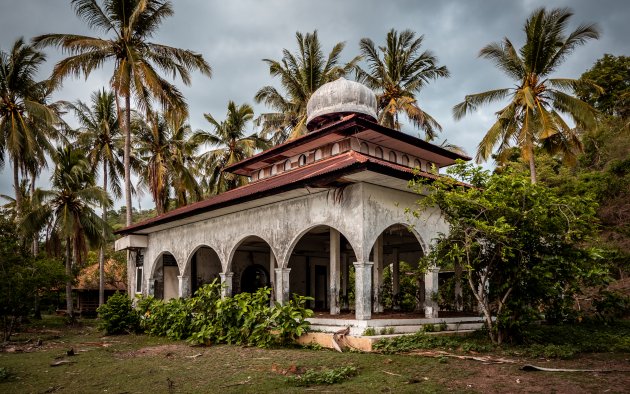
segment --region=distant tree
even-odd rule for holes
[[[19,191],[20,183],[19,177],[20,169],[29,169],[42,163],[43,152],[52,150],[52,146],[49,141],[46,134],[48,130],[42,126],[51,126],[57,119],[55,112],[42,102],[42,84],[35,80],[36,73],[47,58],[43,53],[24,43],[24,39],[20,38],[14,42],[13,46],[9,52],[0,51],[0,169],[4,164],[6,154],[12,160],[14,191],[16,210],[19,217],[22,209],[22,197]]]
[[[78,101],[73,104],[69,104],[68,108],[73,111],[81,127],[77,143],[87,153],[87,157],[95,173],[98,166],[102,166],[102,172],[103,190],[110,191],[114,197],[118,198],[122,195],[120,183],[120,177],[124,172],[124,166],[122,160],[123,137],[119,124],[114,93],[103,89],[92,93],[89,104]],[[99,262],[99,305],[104,304],[104,272],[105,256],[104,245],[101,244]],[[102,221],[107,223],[107,211],[105,206],[102,206]]]
[[[71,34],[47,34],[33,38],[34,42],[40,46],[57,46],[71,55],[55,65],[52,78],[59,83],[68,76],[88,75],[109,60],[114,62],[111,85],[117,96],[124,99],[125,107],[123,127],[125,137],[124,152],[125,184],[126,226],[132,225],[131,176],[131,98],[134,97],[139,108],[147,111],[151,110],[153,101],[157,101],[165,111],[174,111],[187,112],[187,106],[181,92],[173,85],[159,75],[156,68],[173,76],[179,75],[186,85],[191,84],[190,71],[199,70],[206,76],[211,76],[211,68],[201,55],[193,52],[147,41],[157,32],[162,20],[174,14],[171,0],[102,0],[102,6],[95,0],[71,0],[75,13],[91,27],[110,35],[109,39]]]
[[[520,148],[522,157],[529,162],[531,182],[536,183],[536,173],[534,149],[538,146],[553,154],[560,154],[567,162],[574,162],[582,147],[577,130],[566,123],[561,114],[569,115],[579,129],[594,128],[596,121],[596,111],[593,107],[568,93],[580,87],[600,88],[588,81],[562,78],[548,78],[575,48],[599,37],[598,28],[594,25],[581,25],[566,36],[565,31],[573,12],[567,9],[553,9],[549,11],[541,8],[533,12],[525,22],[526,43],[518,52],[507,37],[500,43],[492,43],[482,49],[479,56],[492,60],[498,68],[516,81],[516,87],[493,90],[466,96],[464,101],[453,107],[454,119],[460,119],[480,106],[495,101],[510,98],[509,104],[497,112],[497,121],[487,132],[478,146],[476,157],[477,162],[486,161],[497,146],[498,159],[501,160],[501,154],[514,144]]]
[[[103,228],[108,225],[93,210],[98,207],[108,207],[111,203],[105,190],[95,185],[95,175],[89,162],[81,150],[70,146],[58,148],[54,157],[56,164],[51,180],[52,190],[36,190],[34,197],[35,206],[29,214],[24,217],[21,225],[31,229],[41,229],[48,226],[54,231],[55,235],[50,241],[62,243],[65,249],[64,257],[67,277],[66,286],[66,294],[67,312],[72,320],[73,316],[72,283],[73,279],[73,266],[79,266],[87,252],[88,244],[99,246],[103,239]]]
[[[449,177],[443,177],[431,183],[416,181],[413,186],[416,191],[423,194],[418,211],[434,206],[438,206],[449,226],[449,231],[439,236],[428,259],[448,265],[462,264],[470,289],[479,305],[492,341],[499,344],[531,319],[541,319],[541,311],[548,320],[561,319],[567,305],[583,283],[606,273],[603,269],[591,263],[590,253],[580,248],[594,233],[596,225],[595,215],[596,203],[588,197],[562,195],[543,184],[531,184],[526,176],[507,171],[502,174],[492,174],[470,165],[460,163],[448,169],[448,174],[470,185],[466,186]]]
[[[273,143],[278,144],[288,139],[296,138],[306,133],[306,106],[311,96],[318,88],[327,83],[347,75],[354,67],[360,58],[356,57],[344,65],[339,65],[339,57],[345,46],[344,42],[337,43],[326,58],[322,50],[317,31],[304,35],[297,31],[296,36],[299,51],[295,54],[284,48],[282,60],[263,59],[269,66],[270,76],[280,78],[280,83],[285,92],[284,95],[272,86],[265,86],[258,91],[255,96],[255,102],[264,104],[277,112],[263,114],[255,121],[263,127],[261,135],[266,138],[270,136]]]
[[[65,280],[63,265],[60,261],[43,256],[33,257],[29,252],[25,244],[21,241],[14,222],[8,219],[8,215],[0,214],[0,266],[0,300],[0,321],[3,331],[3,342],[8,341],[20,322],[21,318],[28,316],[31,312],[37,297],[42,293],[61,285]]]
[[[431,141],[442,128],[437,121],[419,107],[416,96],[427,83],[441,77],[449,77],[449,72],[445,66],[438,66],[436,57],[429,51],[420,52],[423,36],[417,37],[412,30],[404,30],[400,34],[392,28],[387,34],[386,45],[377,48],[372,40],[368,38],[361,39],[360,43],[361,53],[368,63],[368,71],[356,66],[357,77],[359,81],[366,84],[377,93],[379,123],[391,128],[400,130],[399,112],[405,114],[415,127],[422,129],[425,133],[425,139]]]
[[[246,184],[248,178],[241,176],[227,173],[223,170],[228,166],[251,156],[259,149],[267,148],[267,141],[261,138],[256,133],[246,136],[247,124],[253,119],[254,113],[252,108],[249,104],[236,105],[233,101],[229,101],[225,121],[217,121],[211,114],[204,114],[205,119],[213,126],[214,131],[198,131],[193,138],[200,144],[207,144],[214,148],[200,155],[200,164],[201,170],[204,174],[206,189],[209,194],[216,194]]]
[[[601,87],[604,91],[587,86],[581,86],[575,91],[580,99],[588,103],[604,114],[618,116],[625,118],[630,117],[630,56],[616,56],[609,54],[605,54],[602,58],[598,59],[592,67],[580,76],[580,80],[593,83]]]
[[[134,150],[138,159],[140,179],[140,185],[149,189],[155,203],[157,214],[160,215],[168,210],[171,193],[171,188],[175,188],[176,196],[183,205],[188,201],[187,194],[198,200],[201,193],[194,175],[196,170],[192,165],[192,155],[196,149],[196,144],[192,139],[190,128],[176,119],[169,118],[169,115],[157,114],[149,114],[146,121],[140,118],[136,119],[137,125],[137,139]]]

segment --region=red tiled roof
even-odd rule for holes
[[[313,163],[253,182],[235,189],[230,190],[212,197],[208,199],[179,208],[161,215],[132,225],[116,232],[118,234],[125,234],[190,216],[232,205],[273,194],[299,188],[334,174],[339,177],[341,173],[347,174],[366,169],[408,179],[413,177],[414,170],[408,167],[369,156],[353,151],[349,151]],[[431,179],[437,179],[436,175],[420,171],[419,176]]]

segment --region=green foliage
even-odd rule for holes
[[[0,382],[2,382],[7,380],[10,378],[11,374],[8,368],[4,367],[0,367]]]
[[[399,264],[399,293],[396,295],[393,294],[392,270],[391,265],[387,267],[383,270],[383,282],[380,293],[381,301],[385,309],[392,309],[396,306],[402,311],[410,312],[416,310],[417,305],[421,302],[419,296],[424,294],[424,287],[420,287],[418,281],[418,275],[424,276],[424,272],[422,268],[414,269],[407,263],[402,260]]]
[[[617,291],[602,290],[593,301],[593,305],[595,308],[597,316],[602,320],[606,321],[610,321],[630,316],[630,296],[621,293]]]
[[[99,328],[105,331],[108,335],[128,333],[137,331],[139,327],[139,319],[137,311],[133,307],[130,298],[125,294],[117,293],[108,298],[106,303],[98,307],[97,311],[100,319],[99,324]]]
[[[373,349],[389,354],[394,353],[405,352],[417,349],[430,349],[441,348],[450,350],[461,349],[464,351],[487,352],[495,348],[488,341],[486,337],[479,335],[464,337],[437,335],[427,335],[424,330],[412,335],[406,335],[392,338],[382,339],[373,344]]]
[[[376,335],[376,331],[375,328],[371,327],[369,327],[365,329],[362,335],[363,336],[374,336]]]
[[[575,91],[582,100],[590,104],[603,113],[610,115],[615,115],[626,119],[630,114],[630,56],[616,56],[609,54],[605,54],[602,58],[598,59],[592,67],[581,75],[580,80],[585,81],[590,81],[603,88],[603,92],[597,90],[589,86],[581,86]]]
[[[61,285],[66,279],[62,262],[56,259],[48,258],[43,254],[35,258],[30,255],[25,244],[20,240],[15,223],[7,219],[4,215],[0,215],[0,278],[0,301],[0,324],[3,330],[3,340],[8,341],[22,319],[31,312],[38,298],[48,293],[52,289]]]
[[[568,303],[586,280],[592,281],[606,273],[593,263],[594,257],[592,251],[577,247],[590,239],[596,225],[595,214],[596,203],[588,196],[561,196],[554,190],[539,184],[533,184],[523,175],[507,170],[501,174],[491,174],[476,167],[460,162],[448,170],[448,174],[470,185],[466,186],[451,178],[443,177],[430,184],[423,182],[412,182],[412,186],[420,193],[429,188],[429,194],[419,202],[421,210],[435,205],[440,208],[449,224],[449,233],[441,235],[429,258],[448,264],[460,263],[464,267],[470,287],[481,307],[492,340],[499,344],[507,336],[517,336],[523,325],[544,315],[549,319],[565,320]],[[489,291],[478,291],[487,287]]]
[[[305,319],[312,316],[312,311],[304,307],[309,298],[296,296],[284,305],[276,304],[271,307],[269,301],[270,289],[266,288],[259,289],[256,293],[241,293],[231,297],[221,298],[221,284],[215,281],[210,284],[201,287],[192,298],[184,299],[175,299],[165,302],[149,297],[139,299],[137,310],[141,318],[140,325],[143,331],[151,335],[164,336],[173,339],[186,339],[193,344],[223,343],[264,347],[288,344],[307,331],[309,324]]]
[[[288,377],[287,382],[289,385],[303,387],[301,386],[322,385],[330,385],[339,383],[351,377],[358,375],[358,371],[356,367],[350,366],[346,366],[328,370],[320,371],[309,370],[304,373],[305,374]]]

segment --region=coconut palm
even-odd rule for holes
[[[73,111],[80,124],[78,144],[87,154],[87,158],[95,173],[98,166],[102,166],[102,174],[103,190],[110,191],[114,197],[119,198],[121,194],[120,175],[124,173],[124,168],[122,160],[122,133],[119,126],[114,93],[103,89],[92,93],[89,104],[78,101],[67,106]],[[104,304],[104,272],[105,256],[104,245],[101,245],[99,253],[99,305]],[[107,222],[107,208],[102,206],[102,221]]]
[[[449,77],[449,72],[446,67],[437,65],[438,59],[429,51],[420,52],[423,36],[417,37],[413,31],[405,30],[400,33],[393,29],[387,33],[385,46],[376,47],[373,41],[367,37],[360,40],[360,46],[361,52],[368,64],[368,70],[356,66],[357,80],[365,84],[377,93],[379,123],[388,127],[400,130],[399,114],[403,112],[407,116],[414,126],[424,130],[426,140],[433,140],[441,127],[437,121],[419,107],[416,96],[427,83],[440,77]]]
[[[258,104],[262,102],[276,112],[263,114],[255,121],[263,126],[262,133],[263,138],[271,134],[274,145],[280,143],[288,138],[293,139],[306,133],[306,106],[313,92],[326,83],[344,76],[352,70],[361,57],[356,57],[344,65],[339,65],[339,57],[345,46],[344,42],[337,43],[326,58],[323,52],[318,38],[317,31],[304,35],[299,32],[295,33],[298,46],[298,53],[294,54],[284,48],[282,60],[262,59],[269,67],[271,77],[279,77],[281,85],[285,92],[284,96],[274,86],[265,86],[256,93],[255,100]]]
[[[148,188],[156,205],[156,210],[158,215],[168,211],[172,187],[175,191],[176,198],[181,203],[187,203],[190,197],[197,200],[201,194],[199,187],[194,176],[194,169],[190,165],[196,148],[190,137],[190,128],[178,119],[173,119],[161,114],[150,114],[145,122],[143,119],[136,119],[138,138],[135,145],[135,151],[139,161],[140,185]]]
[[[52,240],[61,242],[65,249],[65,264],[67,277],[66,292],[67,313],[73,319],[72,283],[73,273],[73,265],[80,265],[87,252],[87,244],[99,244],[102,240],[103,229],[108,227],[93,209],[100,206],[109,207],[111,203],[105,190],[95,185],[95,177],[91,165],[82,150],[69,146],[58,148],[54,156],[56,166],[51,179],[52,190],[45,190],[37,189],[34,195],[32,210],[22,220],[21,225],[32,230],[40,230],[47,226],[51,227],[56,235]]]
[[[43,152],[53,150],[47,137],[49,130],[57,119],[55,112],[44,103],[42,95],[43,84],[34,80],[39,67],[47,59],[43,53],[24,43],[24,39],[16,40],[10,52],[0,51],[0,168],[4,165],[6,154],[11,159],[13,168],[13,176],[16,210],[19,217],[22,207],[22,197],[19,191],[20,183],[19,177],[20,169],[24,171],[33,166],[30,164],[45,162]]]
[[[236,105],[233,101],[229,101],[225,121],[218,121],[210,114],[204,114],[205,119],[214,127],[214,131],[199,131],[195,133],[194,138],[199,144],[207,144],[215,148],[201,155],[200,164],[205,174],[204,182],[208,194],[216,194],[248,183],[246,177],[231,174],[224,172],[224,168],[253,155],[257,149],[263,149],[269,146],[267,141],[255,134],[245,136],[245,131],[248,123],[253,119],[254,113],[252,108],[249,104]]]
[[[501,70],[517,82],[514,87],[493,90],[466,96],[464,101],[453,108],[454,118],[459,119],[484,104],[509,98],[509,103],[497,112],[497,120],[489,129],[478,146],[476,157],[478,162],[488,160],[496,146],[499,161],[512,144],[520,147],[522,159],[529,162],[532,183],[536,183],[536,171],[533,151],[538,145],[552,154],[561,154],[568,163],[574,160],[581,147],[576,129],[569,126],[561,115],[568,115],[579,128],[589,128],[595,126],[596,112],[590,105],[569,94],[573,89],[586,85],[597,88],[591,82],[564,78],[549,78],[575,48],[599,37],[598,27],[593,24],[584,24],[565,36],[567,25],[573,13],[568,9],[553,9],[548,11],[542,7],[533,12],[525,22],[526,43],[517,51],[507,37],[501,43],[492,43],[481,49],[479,56],[489,59]]]
[[[88,75],[94,70],[103,66],[106,61],[114,61],[111,86],[118,97],[123,98],[125,103],[124,130],[125,138],[124,149],[126,224],[131,225],[131,183],[130,178],[131,160],[130,156],[131,144],[131,97],[135,97],[136,105],[141,109],[147,111],[151,110],[153,101],[157,101],[164,110],[176,110],[185,113],[187,106],[181,92],[173,85],[158,74],[158,69],[174,77],[179,75],[185,84],[189,85],[191,81],[190,72],[197,69],[207,76],[211,76],[211,68],[200,54],[189,51],[147,41],[158,29],[163,20],[174,13],[171,0],[103,0],[100,6],[96,0],[71,0],[75,13],[86,22],[88,26],[109,35],[108,38],[93,37],[71,34],[47,34],[34,38],[34,42],[42,46],[57,46],[71,55],[56,64],[53,71],[53,79],[58,82],[68,76]]]

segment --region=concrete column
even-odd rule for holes
[[[281,304],[283,304],[289,300],[289,278],[290,268],[276,268],[275,271],[276,279],[275,283],[276,287],[275,296],[276,294],[276,301]]]
[[[373,262],[354,262],[355,272],[355,318],[358,320],[366,320],[371,319],[371,290]]]
[[[221,295],[222,298],[231,297],[232,295],[233,287],[233,272],[228,272],[224,273],[220,273],[221,282],[222,286]]]
[[[183,298],[187,298],[191,296],[191,283],[190,278],[189,276],[185,276],[179,275],[181,276],[177,276],[179,285],[178,288],[178,297]]]
[[[383,281],[383,235],[381,234],[377,239],[374,246],[373,260],[374,260],[373,272],[373,276],[372,280],[373,284],[373,312],[378,313],[383,312],[383,305],[382,305],[380,292]]]
[[[276,260],[275,256],[272,251],[270,251],[269,268],[269,278],[271,291],[270,298],[270,305],[273,306],[275,301],[275,278]]]
[[[463,311],[463,293],[461,279],[462,281],[462,266],[460,262],[455,262],[454,267],[454,301],[455,311]]]
[[[440,268],[438,267],[430,267],[425,274],[425,318],[438,318],[438,305],[436,301],[434,301],[434,296],[438,291],[438,275]]]
[[[400,273],[399,260],[399,254],[397,248],[393,248],[392,255],[393,253],[392,276],[392,284],[393,306],[393,310],[400,310],[399,299],[399,287],[400,282],[399,277]]]
[[[342,298],[342,304],[341,308],[345,310],[349,309],[348,300],[348,288],[349,272],[348,257],[346,253],[341,253],[341,261],[342,279],[341,284],[342,292],[341,290]]]
[[[341,240],[339,231],[331,228],[330,231],[330,246],[329,290],[329,297],[330,315],[338,315],[340,312],[339,291],[340,285],[340,242]]]

